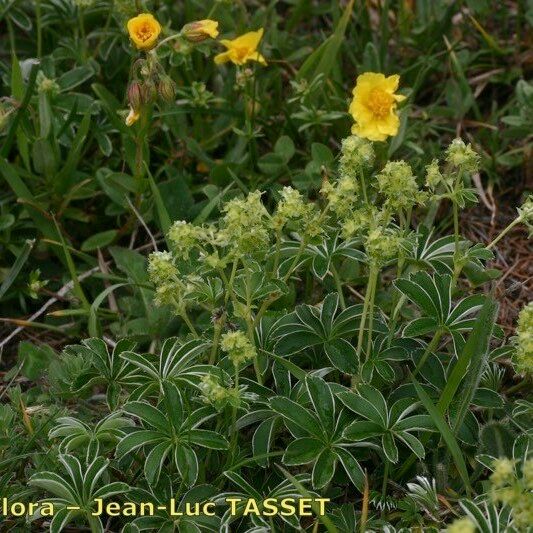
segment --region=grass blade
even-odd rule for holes
[[[495,301],[491,299],[487,299],[480,311],[477,321],[468,338],[466,345],[460,354],[458,354],[458,359],[450,375],[442,392],[437,406],[441,414],[445,413],[455,397],[460,384],[468,369],[469,375],[479,373],[482,366],[483,359],[488,349],[496,317],[498,307]],[[476,382],[473,390],[467,388],[462,391],[471,399],[474,393],[477,384]],[[473,382],[469,381],[472,387]],[[464,399],[464,395],[460,396]]]
[[[35,243],[35,240],[26,240],[25,244],[16,259],[8,274],[0,287],[0,301],[4,295],[15,280],[23,266],[24,266]]]
[[[466,465],[462,453],[456,440],[446,421],[441,413],[433,403],[427,394],[415,378],[411,374],[411,380],[420,399],[425,408],[428,412],[443,438],[450,452],[461,477],[469,495],[472,491]]]
[[[475,393],[478,388],[481,377],[486,365],[490,341],[498,310],[498,305],[494,300],[488,299],[485,303],[481,311],[475,326],[460,357],[463,358],[468,358],[468,369],[465,377],[463,386],[459,395],[459,404],[453,427],[454,434],[456,434],[461,426],[467,411],[472,402]],[[451,381],[451,378],[458,379],[463,375],[461,368],[455,377],[454,372],[460,361],[458,361],[447,384]],[[449,399],[445,398],[446,401],[451,401],[453,396]]]

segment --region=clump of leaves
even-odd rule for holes
[[[167,308],[183,323],[179,337],[166,340],[159,351],[139,351],[135,343],[121,339],[112,350],[99,338],[66,348],[63,355],[86,361],[70,392],[98,390],[98,413],[90,416],[95,422],[63,416],[48,437],[59,442],[59,460],[66,465],[80,460],[110,466],[107,485],[98,490],[109,495],[120,485],[124,500],[175,498],[177,502],[206,498],[222,507],[228,495],[247,499],[315,494],[332,499],[327,515],[312,518],[331,531],[344,531],[334,524],[348,520],[341,503],[347,497],[362,530],[415,524],[433,529],[447,515],[452,499],[464,494],[463,509],[471,509],[473,496],[491,498],[480,478],[492,464],[487,453],[487,428],[495,415],[512,406],[503,394],[498,358],[514,348],[502,344],[493,299],[481,289],[493,276],[483,276],[491,250],[463,240],[456,225],[454,235],[440,238],[411,220],[414,205],[430,206],[446,199],[456,209],[475,199],[467,184],[478,163],[472,148],[457,140],[448,150],[442,170],[433,166],[427,187],[420,187],[407,162],[393,162],[377,169],[372,144],[359,140],[344,141],[338,175],[324,183],[320,201],[311,202],[295,189],[284,187],[274,210],[267,209],[258,190],[223,204],[219,220],[209,224],[173,223],[165,236],[170,249],[150,254],[148,268],[156,304]],[[235,516],[221,508],[218,518],[176,521],[158,509],[157,516],[113,519],[117,525],[207,529],[230,523],[243,531],[259,527],[281,532],[305,526],[303,520],[248,512],[240,505]],[[74,488],[58,479],[64,504],[72,499],[89,512],[87,490],[80,501]],[[53,473],[34,474],[32,485],[58,493],[47,481]],[[529,476],[530,458],[521,435],[523,476]],[[64,526],[71,520],[93,520],[83,512],[65,516]],[[505,516],[518,527],[523,515],[518,511]],[[350,289],[356,284],[367,283],[364,295]],[[482,466],[472,467],[477,453]],[[411,482],[418,471],[426,475]]]

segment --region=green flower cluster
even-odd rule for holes
[[[293,188],[287,186],[282,189],[280,194],[281,198],[277,205],[277,209],[272,219],[272,226],[277,233],[282,230],[285,226],[290,225],[296,230],[313,237],[319,235],[323,230],[319,223],[320,212],[315,204],[306,202],[300,192]]]
[[[254,360],[257,355],[255,347],[242,331],[237,330],[226,333],[221,337],[220,348],[229,355],[228,356],[233,363],[235,367],[239,367],[244,364]]]
[[[179,258],[188,259],[190,254],[194,248],[201,246],[202,242],[207,241],[209,236],[208,230],[200,226],[196,226],[190,223],[183,221],[176,221],[171,227],[168,233],[168,237],[171,243],[172,243],[174,255]]]
[[[446,152],[446,160],[452,167],[470,173],[474,173],[479,170],[480,156],[475,152],[470,144],[466,144],[460,139],[456,137],[449,146]]]
[[[520,477],[519,475],[520,468],[517,469],[514,461],[505,458],[495,459],[493,466],[494,470],[490,478],[491,484],[491,494],[493,501],[506,504],[511,506],[514,525],[520,531],[526,531],[533,523],[533,459],[526,459],[522,465]]]
[[[531,302],[522,309],[519,315],[517,328],[516,347],[515,355],[513,360],[518,373],[533,375],[533,302]]]
[[[235,407],[239,407],[240,403],[240,393],[239,389],[225,387],[221,385],[219,379],[215,376],[211,374],[205,374],[202,378],[199,384],[199,387],[204,403],[212,405],[217,409],[220,410],[227,405]]]
[[[427,199],[427,194],[419,190],[415,177],[409,164],[404,161],[394,161],[387,163],[383,169],[377,176],[377,187],[380,193],[384,195],[385,201],[384,205],[392,211],[395,212],[412,208],[416,204],[421,204]]]
[[[518,210],[519,217],[521,222],[525,224],[529,231],[529,237],[533,237],[533,195],[529,195],[528,197],[522,205]]]
[[[342,141],[341,156],[339,162],[339,174],[341,177],[348,176],[353,176],[356,172],[373,166],[375,161],[375,153],[372,143],[355,135],[351,135]]]
[[[238,256],[243,254],[256,252],[265,249],[270,243],[270,236],[268,224],[269,218],[268,213],[261,201],[261,193],[255,190],[244,199],[236,198],[229,201],[223,208],[224,214],[222,221],[222,227],[219,232],[217,238],[219,243],[232,248],[234,254]]]

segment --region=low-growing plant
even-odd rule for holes
[[[510,51],[520,56],[520,28],[532,11],[511,2],[510,15],[495,9],[504,29],[496,40],[478,19],[489,12],[485,2],[317,2],[253,3],[215,0],[205,19],[191,18],[203,7],[192,1],[176,7],[169,1],[0,1],[0,24],[6,24],[9,53],[0,54],[0,74],[9,92],[0,98],[0,176],[10,187],[0,198],[0,248],[2,252],[0,298],[29,320],[1,318],[17,328],[0,341],[0,352],[23,328],[37,328],[52,339],[20,342],[0,392],[0,531],[240,532],[473,531],[529,531],[533,522],[532,402],[529,394],[533,372],[533,302],[521,309],[514,338],[498,319],[498,292],[519,261],[504,274],[494,267],[500,248],[520,225],[533,230],[533,197],[527,195],[506,227],[480,243],[461,225],[479,198],[496,214],[492,190],[502,168],[517,170],[530,152],[531,85],[523,79],[521,61],[508,69]],[[348,104],[342,73],[347,69],[358,72]],[[318,17],[332,31],[325,41],[308,15]],[[511,45],[506,34],[511,22],[517,43]],[[494,96],[479,99],[489,82]],[[387,75],[392,64],[400,74]]]
[[[249,500],[315,494],[331,500],[327,515],[304,520],[262,515],[262,503],[254,514],[243,502],[232,515],[222,511],[217,520],[176,520],[164,514],[111,521],[141,529],[157,527],[182,531],[235,527],[239,530],[295,530],[309,526],[342,532],[328,516],[335,516],[343,499],[355,506],[360,531],[404,524],[404,514],[425,528],[438,529],[440,518],[457,498],[484,494],[481,472],[491,465],[488,427],[496,414],[514,408],[505,396],[498,370],[506,348],[497,325],[494,298],[484,289],[495,275],[486,269],[493,245],[484,246],[464,240],[456,223],[453,236],[437,237],[422,223],[413,223],[413,208],[447,200],[455,213],[476,196],[467,183],[479,160],[469,145],[455,139],[440,161],[430,164],[422,187],[406,161],[392,161],[377,169],[373,144],[356,136],[343,140],[337,174],[324,177],[320,199],[312,202],[290,186],[281,190],[274,209],[267,208],[259,190],[225,202],[218,222],[200,224],[175,221],[165,235],[169,250],[150,253],[148,267],[155,302],[179,318],[183,326],[179,337],[166,340],[159,351],[139,351],[133,341],[121,340],[111,350],[97,337],[66,348],[62,358],[81,357],[88,366],[73,368],[70,393],[104,391],[96,416],[60,418],[48,435],[63,454],[56,456],[64,464],[88,462],[87,477],[99,460],[104,468],[111,460],[107,484],[95,494],[121,492],[123,501],[142,493],[160,502],[167,496],[183,502],[194,494],[221,505],[228,496]],[[520,447],[524,481],[495,478],[511,458],[495,465],[493,506],[502,501],[513,509],[505,520],[519,530],[526,521],[523,508],[530,505],[528,436],[514,427]],[[83,511],[54,518],[52,528],[85,521],[94,531],[104,526],[89,514],[89,493],[50,472],[35,473],[30,483],[45,490],[43,495],[59,495],[65,507],[72,499]],[[529,331],[525,309],[518,333],[516,354],[518,369],[528,373]],[[517,221],[531,223],[530,199],[519,211]],[[476,503],[465,501],[461,506],[472,517]],[[364,295],[351,288],[366,283]],[[418,484],[408,482],[418,473]]]

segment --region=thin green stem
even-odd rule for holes
[[[339,296],[341,308],[342,310],[346,309],[346,305],[344,296],[343,291],[342,283],[339,275],[337,270],[333,264],[331,264],[331,271],[336,287]]]
[[[215,320],[214,327],[213,337],[213,341],[210,354],[209,363],[212,366],[216,361],[216,357],[218,349],[218,346],[224,322],[225,322],[225,312],[220,318]]]
[[[232,268],[228,282],[226,288],[225,300],[225,304],[226,306],[233,292],[233,286],[234,280],[236,273],[238,267],[239,259],[237,256],[233,261]]]
[[[361,354],[362,348],[367,315],[374,284],[377,277],[377,270],[373,265],[370,268],[365,297],[359,330],[358,335],[357,350],[356,350],[359,366],[359,373],[361,373],[362,365],[362,361]]]
[[[238,433],[236,427],[237,411],[237,407],[235,404],[232,408],[232,418],[231,441],[230,447],[231,451],[230,456],[232,459],[232,463],[235,456],[235,453],[238,440]],[[239,369],[237,365],[235,365],[234,389],[237,395],[239,386]]]
[[[272,276],[276,276],[279,265],[279,262],[281,250],[281,231],[277,229],[276,234],[275,252],[272,272]]]
[[[439,328],[435,332],[433,337],[426,347],[426,348],[419,362],[413,372],[411,376],[415,377],[424,365],[430,354],[434,352],[438,345],[443,334],[443,330]]]
[[[183,319],[186,324],[193,335],[194,337],[199,338],[199,336],[192,322],[191,321],[185,308],[183,308],[180,313],[181,318]]]
[[[368,327],[367,344],[366,357],[368,358],[371,352],[372,344],[373,330],[374,308],[377,280],[377,274],[376,278],[370,288],[371,289],[371,293],[368,311]]]
[[[293,260],[289,269],[283,279],[283,282],[287,282],[291,275],[293,271],[297,266],[299,260],[305,249],[307,243],[305,237],[303,237],[300,243],[300,245],[296,255]]]
[[[255,347],[255,342],[254,331],[255,333],[254,321],[252,317],[252,310],[251,287],[250,269],[248,265],[244,264],[245,269],[246,281],[246,315],[247,331],[249,340]],[[262,378],[258,362],[257,357],[255,357],[253,363],[257,381],[262,386]]]
[[[387,458],[385,462],[384,472],[381,495],[382,501],[386,498],[387,490],[388,479],[390,467],[390,462]]]
[[[491,249],[512,229],[522,221],[522,217],[520,216],[513,221],[494,239],[486,246],[487,249]]]

